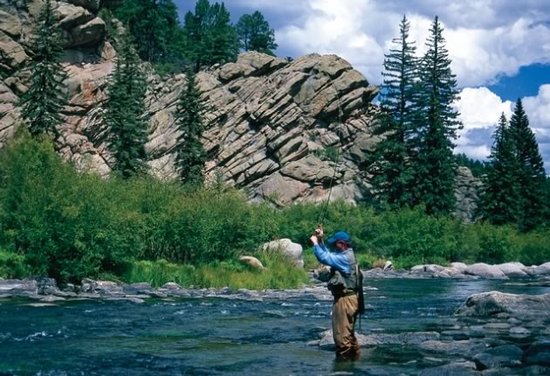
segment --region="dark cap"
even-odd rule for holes
[[[338,231],[329,238],[327,239],[327,243],[331,245],[337,242],[338,241],[342,241],[348,243],[352,242],[351,241],[351,237],[347,232],[343,231]]]

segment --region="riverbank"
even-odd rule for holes
[[[298,289],[269,289],[255,290],[251,289],[205,288],[184,287],[174,282],[167,283],[158,288],[153,287],[151,283],[145,282],[127,284],[101,280],[83,279],[80,285],[67,284],[61,288],[57,284],[55,279],[43,277],[27,279],[16,279],[0,280],[0,298],[28,298],[41,303],[52,303],[58,301],[80,299],[122,299],[140,303],[149,298],[199,298],[216,296],[243,299],[277,298],[281,296],[311,294],[330,299],[326,293],[322,293],[324,286],[315,278],[319,271],[312,271],[310,278],[310,284]],[[525,266],[518,262],[495,265],[491,265],[480,263],[469,265],[461,263],[453,263],[446,267],[434,264],[418,265],[408,270],[399,270],[376,268],[363,271],[366,286],[369,279],[380,279],[395,278],[404,279],[447,278],[468,280],[472,279],[528,279],[530,283],[542,286],[550,286],[550,262],[535,266]]]

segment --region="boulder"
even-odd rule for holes
[[[464,270],[464,274],[478,276],[482,278],[491,279],[506,279],[508,278],[497,265],[490,265],[483,263],[477,263],[469,266]]]
[[[498,267],[507,277],[512,278],[521,278],[528,277],[529,275],[526,271],[526,267],[522,264],[518,262],[508,262],[510,263],[505,263],[497,265]]]
[[[455,314],[463,316],[479,316],[481,317],[492,316],[503,313],[509,314],[518,317],[526,316],[529,317],[544,316],[550,309],[550,294],[536,295],[518,295],[494,291],[471,295],[458,309]]]
[[[301,245],[297,243],[292,242],[291,240],[286,238],[275,240],[264,244],[259,248],[263,251],[272,252],[279,252],[288,257],[294,264],[296,266],[303,269],[304,263],[302,256],[303,250]]]

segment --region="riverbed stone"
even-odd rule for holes
[[[515,367],[521,365],[521,360],[523,356],[523,351],[518,346],[512,345],[504,345],[489,349],[484,352],[475,355],[473,359],[478,370],[483,370],[492,368]]]
[[[476,264],[469,265],[464,272],[466,274],[473,275],[488,279],[509,279],[502,271],[499,267],[495,265],[491,265],[483,263],[474,263]]]
[[[479,373],[477,372],[475,363],[470,361],[458,361],[447,364],[435,367],[422,370],[418,375],[421,376],[460,376],[479,375]]]
[[[523,355],[523,360],[526,364],[533,365],[537,365],[546,367],[550,367],[550,340],[546,339],[545,340],[539,341],[532,344],[526,349]]]

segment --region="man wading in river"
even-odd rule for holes
[[[359,359],[360,348],[354,332],[354,328],[357,316],[364,311],[362,284],[362,275],[358,267],[353,250],[350,246],[351,238],[348,233],[341,231],[336,233],[326,241],[334,251],[329,251],[323,241],[323,228],[317,228],[311,238],[314,248],[314,254],[320,263],[331,267],[331,273],[327,286],[334,297],[332,313],[332,324],[333,336],[336,347],[336,354],[337,360],[355,360]]]

